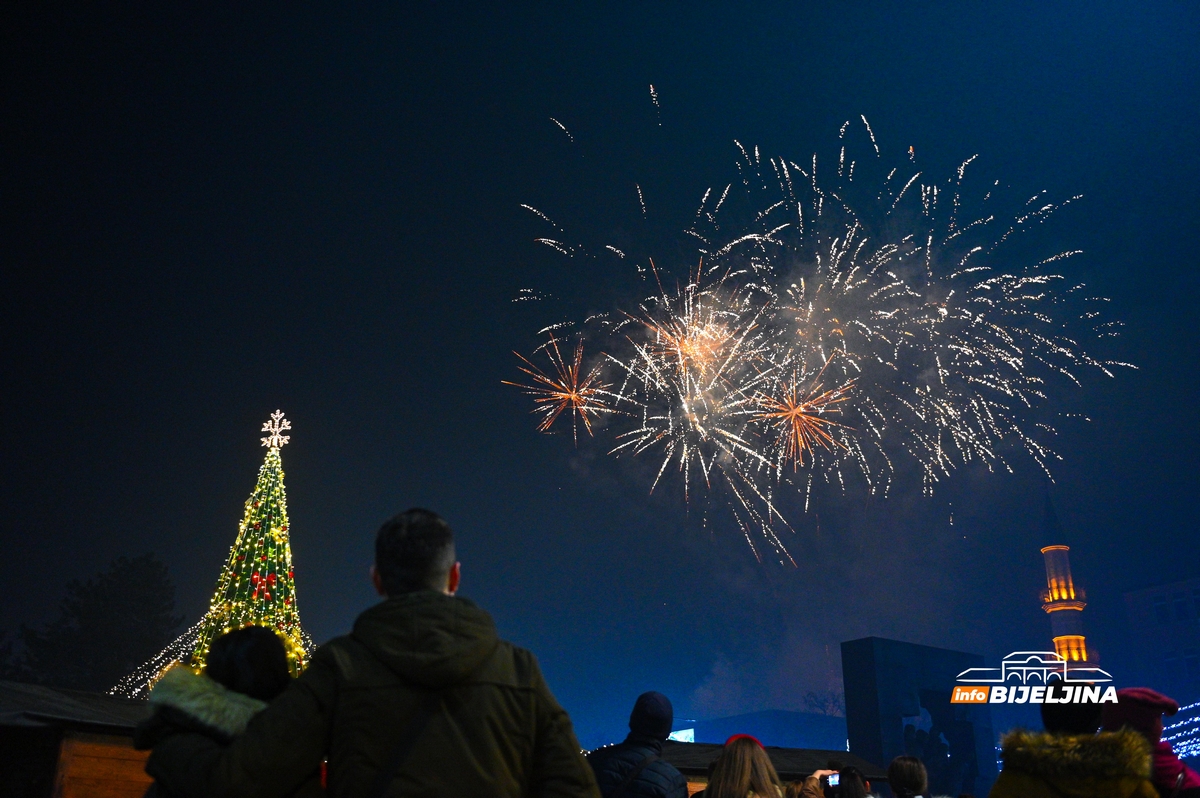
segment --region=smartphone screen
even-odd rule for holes
[[[828,782],[829,786],[838,786],[840,781],[839,774],[833,773],[828,776]]]

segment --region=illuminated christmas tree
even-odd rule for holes
[[[281,434],[292,427],[281,411],[276,411],[261,429],[268,435],[260,440],[268,449],[253,492],[247,501],[237,537],[218,579],[217,586],[205,616],[162,651],[109,690],[110,694],[143,697],[163,671],[179,662],[185,662],[197,670],[203,667],[211,643],[224,632],[251,625],[273,628],[284,641],[293,675],[297,675],[307,664],[312,641],[300,626],[290,545],[286,498],[280,450],[291,437]]]
[[[305,643],[297,609],[284,481],[280,450],[290,439],[281,433],[292,428],[281,411],[276,411],[264,425],[262,443],[268,450],[253,492],[247,502],[237,538],[219,578],[208,612],[203,620],[190,664],[197,669],[203,666],[211,643],[224,632],[252,625],[273,628],[280,634],[288,648],[289,662],[295,676],[307,665]]]

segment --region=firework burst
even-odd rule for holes
[[[711,488],[714,467],[736,464],[747,459],[768,462],[753,442],[742,435],[753,390],[767,378],[762,367],[770,356],[769,338],[741,296],[724,296],[721,291],[690,283],[674,294],[664,293],[642,304],[642,314],[626,319],[635,326],[625,336],[633,354],[625,358],[609,355],[608,362],[624,377],[615,397],[618,404],[640,409],[641,425],[617,435],[618,442],[612,453],[628,451],[637,454],[657,449],[663,453],[654,488],[673,461],[679,466],[686,492],[695,477]]]
[[[791,462],[794,471],[804,465],[805,454],[812,460],[818,448],[827,452],[849,448],[835,436],[842,430],[851,431],[847,426],[830,419],[828,415],[839,412],[839,404],[848,400],[854,381],[850,380],[839,387],[823,390],[820,373],[804,388],[805,381],[794,371],[790,379],[777,383],[774,394],[760,393],[754,398],[759,410],[752,417],[753,421],[764,422],[774,431],[777,440],[771,445],[783,462]]]
[[[1064,205],[1034,194],[1006,224],[991,208],[1000,189],[996,180],[972,206],[963,187],[971,157],[947,181],[924,183],[919,172],[888,169],[866,120],[871,150],[864,161],[852,158],[844,124],[836,166],[819,170],[816,155],[805,165],[739,148],[739,182],[705,192],[686,240],[696,242],[696,267],[681,286],[667,291],[655,262],[609,245],[598,251],[639,265],[638,272],[657,287],[635,310],[591,317],[583,334],[604,340],[607,352],[584,376],[581,347],[567,365],[551,342],[556,377],[547,376],[522,358],[536,385],[520,385],[537,398],[544,432],[567,410],[590,431],[595,413],[620,414],[610,453],[652,456],[660,460],[651,490],[676,471],[688,501],[697,488],[723,496],[756,555],[763,541],[784,559],[788,553],[777,531],[789,528],[777,505],[785,487],[801,493],[806,510],[815,482],[843,489],[856,476],[871,493],[885,495],[913,464],[925,492],[966,462],[1011,471],[1013,453],[1024,453],[1046,472],[1057,456],[1047,442],[1055,429],[1034,413],[1056,384],[1078,385],[1086,369],[1109,375],[1124,363],[1094,359],[1080,344],[1081,337],[1115,336],[1120,323],[1100,321],[1100,302],[1048,269],[1080,252],[1072,250],[1033,260],[1005,249]],[[553,242],[570,257],[590,256],[588,248]]]
[[[519,370],[532,378],[533,384],[504,381],[505,384],[522,388],[525,393],[534,397],[535,407],[533,412],[542,416],[537,428],[541,432],[549,431],[557,419],[566,411],[571,415],[573,438],[578,443],[577,426],[581,422],[589,435],[593,435],[592,422],[596,416],[614,411],[605,401],[609,386],[599,381],[599,367],[594,367],[585,373],[583,367],[583,340],[577,341],[572,360],[564,359],[558,347],[558,339],[552,335],[544,348],[554,370],[554,375],[548,375],[519,353],[515,353],[524,365],[518,366]]]

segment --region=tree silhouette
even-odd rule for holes
[[[13,653],[13,641],[8,639],[7,632],[0,630],[0,679],[11,679],[18,675],[17,668]]]
[[[174,588],[165,565],[152,552],[132,559],[120,557],[111,564],[108,570],[86,581],[72,580],[67,585],[59,616],[39,631],[22,624],[17,636],[22,650],[15,664],[14,675],[27,681],[82,690],[101,691],[109,689],[122,677],[170,642],[183,617],[174,615]]]
[[[817,714],[840,717],[844,717],[845,713],[844,699],[841,693],[831,690],[810,691],[803,696],[803,703],[807,711]]]

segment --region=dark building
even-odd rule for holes
[[[980,655],[872,637],[841,643],[847,727],[850,752],[867,760],[886,764],[897,755],[915,755],[927,765],[931,793],[987,795],[996,776],[995,750],[989,709],[986,704],[951,704],[950,699],[957,675],[969,668],[984,666]]]
[[[684,739],[698,743],[722,743],[732,735],[740,733],[751,734],[765,745],[801,749],[846,750],[847,740],[846,721],[844,717],[812,713],[776,710],[767,710],[716,719],[688,722],[684,730],[692,733],[682,737],[675,733],[675,739]]]
[[[1183,703],[1200,700],[1200,578],[1146,588],[1126,593],[1125,598],[1132,639],[1148,682]]]
[[[0,795],[24,798],[141,798],[152,781],[143,770],[149,752],[133,750],[132,737],[134,726],[150,715],[150,705],[143,701],[0,680]]]

